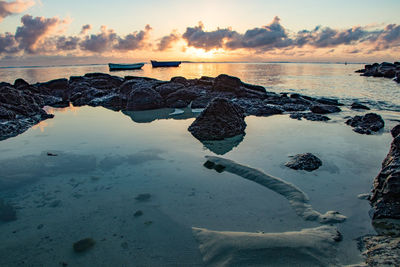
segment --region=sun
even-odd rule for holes
[[[212,49],[207,51],[201,48],[198,48],[190,47],[186,49],[186,53],[196,58],[205,58],[207,59],[214,58],[219,51],[216,49]]]

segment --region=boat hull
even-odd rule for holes
[[[110,71],[126,70],[130,70],[141,69],[144,65],[144,63],[126,64],[118,64],[108,63]]]
[[[178,67],[181,63],[181,61],[151,61],[152,67]]]

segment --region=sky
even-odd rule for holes
[[[97,1],[57,0],[0,0],[0,66],[67,64],[86,64],[114,62],[134,62],[154,60],[229,61],[264,62],[280,61],[303,62],[375,62],[400,60],[400,0],[351,0],[320,1],[310,0],[228,0],[151,0],[143,1],[129,0]]]

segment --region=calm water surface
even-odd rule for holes
[[[63,263],[75,266],[203,266],[197,242],[193,238],[191,227],[199,227],[221,231],[261,232],[278,232],[293,231],[320,226],[317,222],[306,221],[298,217],[285,198],[271,190],[229,173],[217,173],[203,167],[206,155],[218,155],[261,170],[294,184],[307,194],[314,209],[321,212],[335,209],[349,218],[337,226],[344,239],[338,245],[338,259],[341,264],[353,264],[362,261],[355,238],[374,233],[368,213],[370,207],[367,201],[358,199],[356,195],[370,191],[373,179],[378,173],[392,138],[388,132],[400,117],[395,111],[400,103],[398,93],[400,86],[389,80],[360,77],[352,72],[362,66],[355,65],[281,64],[183,64],[177,69],[151,69],[147,64],[142,71],[114,73],[117,75],[148,76],[166,80],[178,75],[192,78],[226,73],[237,76],[246,82],[264,85],[271,91],[295,91],[310,95],[336,97],[344,101],[360,99],[372,105],[373,109],[384,116],[387,125],[383,131],[373,136],[358,135],[344,124],[345,116],[357,113],[344,108],[344,112],[331,116],[332,121],[327,123],[292,120],[286,115],[261,118],[251,116],[246,118],[247,128],[244,138],[219,142],[201,143],[186,130],[195,118],[167,116],[174,110],[165,110],[123,113],[92,107],[48,109],[56,115],[54,119],[44,121],[19,136],[0,142],[0,197],[16,206],[18,220],[6,223],[0,222],[0,266],[58,266]],[[90,72],[107,72],[106,66],[18,69],[0,69],[0,80],[12,82],[18,76],[30,82],[42,81]],[[291,154],[314,152],[323,162],[322,167],[314,172],[294,171],[283,166]],[[97,243],[88,253],[77,255],[72,250],[73,242],[91,236]],[[136,198],[141,194],[150,194],[149,200],[141,201]],[[47,157],[46,152],[56,153],[56,157]],[[138,211],[143,211],[141,216],[133,215]]]

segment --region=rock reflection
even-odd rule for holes
[[[122,111],[122,113],[130,117],[134,122],[139,123],[147,123],[155,121],[155,120],[170,119],[182,120],[197,117],[201,110],[202,109],[197,109],[185,108],[181,109],[167,108],[152,110],[136,111]]]
[[[209,149],[209,150],[218,155],[223,155],[227,153],[240,144],[244,139],[244,135],[238,135],[230,138],[226,138],[222,140],[211,140],[201,141],[205,148]]]

